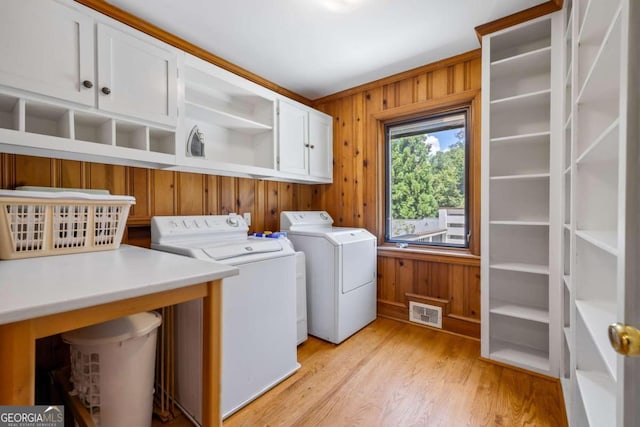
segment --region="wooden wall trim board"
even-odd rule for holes
[[[310,106],[312,102],[308,99],[298,94],[280,86],[241,67],[236,65],[193,44],[129,13],[121,9],[102,0],[75,0],[75,1],[96,11],[177,48],[211,63],[280,94],[293,99]]]
[[[400,248],[393,246],[378,246],[378,256],[389,258],[394,258],[433,262],[480,267],[480,256],[467,253],[460,253],[451,251],[428,249]]]
[[[447,58],[409,70],[370,82],[316,99],[313,101],[313,105],[323,104],[331,101],[364,92],[414,77],[453,65],[463,63],[475,59],[481,58],[481,49],[477,49],[460,54],[453,57]]]
[[[561,10],[563,6],[563,0],[550,0],[543,3],[505,17],[477,26],[475,29],[478,39],[482,42],[482,37],[484,36],[504,29],[551,13]]]

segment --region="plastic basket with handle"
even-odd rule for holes
[[[0,259],[15,259],[113,249],[119,248],[130,207],[135,203],[135,198],[128,196],[95,195],[76,192],[51,192],[0,190]]]

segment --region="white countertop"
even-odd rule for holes
[[[238,274],[238,269],[224,264],[199,260],[183,256],[133,246],[123,245],[118,249],[106,251],[32,258],[19,260],[0,260],[0,324],[8,323],[72,310],[139,296],[147,295],[232,276]]]

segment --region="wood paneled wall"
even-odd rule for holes
[[[417,112],[427,105],[437,107],[465,94],[479,93],[481,82],[481,64],[480,51],[478,50],[412,70],[317,100],[314,106],[334,117],[334,184],[323,186],[320,192],[321,205],[334,217],[337,226],[364,227],[379,236],[383,236],[380,186],[385,185],[380,163],[383,159],[377,136],[379,123],[375,116],[396,109],[406,114],[414,108]],[[462,257],[438,256],[422,253],[378,250],[378,311],[380,315],[408,321],[409,301],[414,300],[444,307],[443,329],[478,338],[480,334],[480,298],[479,241],[477,237],[472,245],[472,256]],[[476,189],[470,203],[478,206],[477,212],[473,213],[472,233],[479,233],[479,183],[474,181]],[[480,106],[475,106],[472,138],[479,140]],[[473,175],[480,176],[478,162]],[[479,149],[476,156],[479,163]]]
[[[279,230],[279,216],[281,210],[299,210],[320,209],[317,186],[250,179],[158,170],[9,154],[0,154],[0,188],[11,189],[23,185],[76,188],[107,189],[113,194],[126,194],[136,197],[136,205],[132,208],[128,221],[128,231],[124,242],[147,247],[150,245],[150,218],[155,215],[192,215],[238,213],[250,212],[252,217],[251,231]]]
[[[308,185],[158,170],[8,154],[0,154],[0,188],[11,189],[21,185],[49,186],[79,188],[106,188],[113,194],[128,194],[136,197],[137,202],[130,214],[125,242],[142,246],[150,246],[149,220],[154,215],[179,215],[218,214],[252,212],[251,231],[278,230],[280,210],[324,209],[331,213],[337,226],[353,226],[367,228],[376,235],[380,234],[381,215],[379,190],[384,178],[380,173],[380,152],[376,136],[378,123],[374,115],[398,108],[406,112],[412,104],[417,110],[426,104],[446,103],[453,97],[480,90],[480,54],[478,50],[352,89],[317,101],[315,107],[334,117],[334,183],[330,185]],[[479,338],[480,292],[478,257],[460,258],[380,249],[378,257],[378,310],[380,315],[407,320],[409,301],[413,300],[441,306],[445,315],[443,329]],[[479,233],[479,213],[474,218],[474,232]],[[479,113],[473,119],[479,123]],[[480,247],[477,238],[474,247]]]

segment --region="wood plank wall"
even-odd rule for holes
[[[252,212],[251,231],[279,230],[279,211],[325,209],[333,216],[337,226],[365,227],[378,236],[379,204],[378,148],[375,137],[377,123],[370,115],[395,108],[442,100],[443,104],[450,96],[480,89],[480,54],[479,50],[381,80],[319,100],[314,106],[334,117],[334,183],[330,185],[308,185],[158,170],[8,154],[0,154],[0,188],[12,189],[20,185],[50,186],[78,188],[107,188],[114,194],[127,194],[136,197],[137,202],[130,214],[125,242],[146,247],[150,245],[149,220],[154,215],[179,215],[218,214]],[[381,252],[378,257],[378,310],[380,315],[403,320],[408,320],[408,305],[411,300],[442,306],[445,314],[443,329],[478,338],[480,329],[480,295],[479,260]]]
[[[250,212],[252,217],[250,231],[279,230],[279,215],[281,210],[301,210],[320,209],[317,186],[250,179],[158,170],[10,154],[2,153],[0,157],[0,188],[11,189],[22,185],[75,188],[107,189],[113,194],[126,194],[136,197],[136,204],[131,210],[124,242],[146,247],[150,246],[150,218],[155,215],[192,215],[238,213]]]
[[[480,50],[412,70],[315,101],[314,107],[334,116],[334,184],[322,186],[319,196],[322,205],[334,218],[336,225],[364,227],[380,237],[381,217],[379,187],[384,182],[379,173],[380,152],[376,136],[378,122],[372,115],[399,107],[405,112],[411,109],[406,106],[415,105],[417,111],[424,102],[432,103],[441,100],[444,105],[453,96],[480,90],[481,83],[481,65]],[[378,257],[378,311],[380,315],[408,321],[408,307],[411,300],[442,306],[444,312],[443,329],[478,338],[480,334],[480,275],[478,259],[408,254],[380,251]],[[476,239],[473,252],[479,256],[479,239]],[[480,114],[476,114],[474,127],[478,130]],[[479,233],[479,212],[474,221],[478,226],[475,232]],[[480,138],[479,132],[475,132],[474,138]]]

